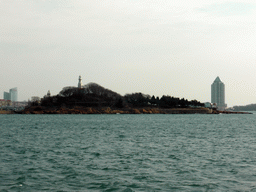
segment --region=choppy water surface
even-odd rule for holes
[[[256,191],[256,124],[255,115],[226,115],[221,115],[0,115],[0,191],[121,191],[125,192],[136,191]]]

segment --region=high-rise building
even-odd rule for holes
[[[4,100],[11,100],[10,95],[10,93],[6,92],[4,92]]]
[[[223,82],[222,83],[219,77],[217,77],[214,81],[211,86],[211,103],[215,103],[217,107],[218,110],[224,110],[226,108],[225,99],[225,86]]]
[[[17,87],[10,89],[8,94],[8,92],[4,92],[4,100],[12,100],[10,101],[14,102],[18,101],[18,98]]]
[[[13,102],[14,100],[14,102],[17,101],[18,101],[18,96],[17,87],[11,89],[9,90],[10,98],[12,99],[9,99]]]

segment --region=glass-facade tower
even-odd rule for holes
[[[11,100],[10,95],[10,93],[6,92],[4,92],[4,100]]]
[[[219,77],[217,77],[214,81],[211,86],[211,103],[215,103],[216,104],[218,109],[220,110],[224,110],[226,108],[225,99],[225,86],[223,82],[222,83]]]
[[[19,100],[18,99],[17,87],[16,87],[14,88],[13,88],[9,90],[10,95],[10,99],[13,103],[14,100],[14,102]]]

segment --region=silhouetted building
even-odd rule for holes
[[[48,90],[47,95],[47,97],[50,97],[51,95],[50,90]]]
[[[216,105],[218,110],[225,110],[225,109],[227,105],[225,103],[225,86],[223,82],[222,83],[219,77],[217,77],[214,81],[211,86],[211,103],[215,103]]]

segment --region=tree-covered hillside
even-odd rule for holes
[[[250,105],[240,106],[235,106],[233,107],[235,111],[256,111],[256,104],[248,104]]]
[[[95,83],[89,83],[81,88],[73,87],[65,87],[60,91],[58,95],[54,96],[46,96],[41,99],[40,106],[63,106],[72,107],[76,106],[93,107],[113,107],[117,108],[130,107],[149,107],[172,108],[179,108],[198,107],[202,107],[205,105],[196,100],[189,101],[183,98],[182,99],[164,95],[161,98],[141,93],[135,93],[127,94],[123,96],[115,92],[105,88]]]

